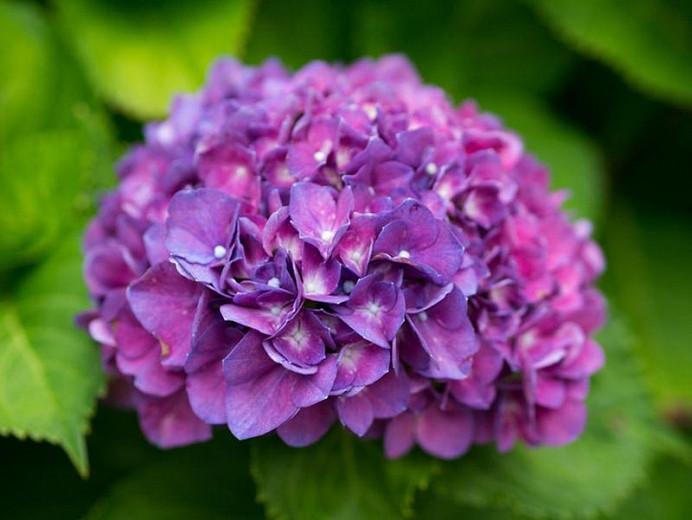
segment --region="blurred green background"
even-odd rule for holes
[[[377,1],[204,0],[186,1],[86,0],[0,1],[0,402],[1,518],[264,518],[490,518],[692,518],[692,202],[692,2],[681,0],[551,0]],[[221,430],[212,443],[163,453],[144,442],[133,415],[96,404],[103,389],[97,350],[73,325],[73,315],[87,305],[80,274],[79,235],[103,191],[115,183],[112,164],[128,145],[141,139],[141,122],[163,116],[173,93],[198,89],[213,58],[226,53],[253,64],[275,55],[294,69],[315,58],[342,62],[399,51],[413,59],[425,81],[442,85],[456,102],[473,97],[525,137],[527,147],[552,168],[554,187],[570,189],[569,211],[592,220],[609,262],[602,285],[611,305],[611,321],[601,337],[608,356],[607,367],[594,379],[589,427],[582,440],[563,450],[518,450],[503,456],[482,448],[453,463],[441,463],[416,454],[396,463],[384,463],[378,446],[331,437],[313,449],[287,450],[268,440],[239,444]]]

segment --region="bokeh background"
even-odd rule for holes
[[[263,518],[266,513],[283,518],[356,518],[410,516],[417,518],[527,518],[531,517],[692,518],[692,179],[692,2],[681,0],[543,0],[383,1],[202,0],[188,1],[84,0],[0,1],[0,434],[2,518]],[[384,464],[378,450],[352,445],[320,459],[319,452],[287,450],[260,441],[251,449],[221,430],[211,444],[160,453],[143,440],[133,415],[96,404],[104,385],[96,348],[73,326],[73,315],[87,305],[80,277],[79,235],[104,190],[115,183],[113,163],[128,145],[141,139],[141,122],[164,116],[173,93],[197,89],[214,57],[225,53],[254,64],[274,55],[294,69],[313,59],[346,62],[392,52],[403,52],[413,60],[426,82],[440,84],[456,102],[472,97],[524,136],[527,147],[552,168],[554,186],[572,192],[568,207],[575,217],[591,219],[609,262],[602,285],[610,302],[610,323],[601,336],[609,359],[605,370],[595,378],[589,427],[583,439],[563,450],[518,450],[504,457],[480,448],[456,463],[421,467],[421,481],[371,493],[398,470]]]

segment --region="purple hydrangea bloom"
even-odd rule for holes
[[[338,423],[357,436],[382,437],[387,456],[400,457],[415,445],[440,458],[458,458],[474,443],[494,442],[506,451],[518,440],[531,445],[560,445],[574,440],[584,428],[589,377],[603,366],[604,355],[592,336],[604,321],[605,302],[593,285],[605,265],[587,222],[571,222],[561,206],[565,194],[549,192],[547,169],[523,151],[521,139],[469,101],[455,108],[440,89],[422,84],[410,64],[400,56],[388,56],[376,61],[364,60],[344,68],[313,62],[292,75],[274,60],[253,69],[227,58],[216,62],[202,91],[175,99],[169,119],[146,126],[145,143],[130,150],[118,166],[120,185],[106,198],[86,234],[84,275],[95,306],[79,320],[101,346],[104,367],[112,378],[112,398],[137,410],[146,437],[163,448],[207,440],[212,425],[225,424],[240,439],[276,432],[291,447],[312,444]]]

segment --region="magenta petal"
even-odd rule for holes
[[[328,355],[326,359],[319,365],[318,370],[314,375],[306,376],[294,375],[295,381],[292,396],[293,403],[298,407],[302,408],[313,405],[322,400],[327,399],[333,386],[336,375],[336,355]]]
[[[403,412],[406,408],[408,404],[410,395],[410,387],[408,379],[404,373],[395,374],[392,370],[373,384],[364,389],[372,408],[374,417],[379,418],[388,418],[393,417]]]
[[[444,459],[452,459],[458,457],[467,451],[471,444],[474,432],[474,426],[473,415],[468,411],[464,410],[444,411],[435,406],[431,406],[419,416],[416,431],[416,436],[419,444],[426,452]]]
[[[420,339],[423,349],[430,355],[430,365],[428,370],[431,376],[452,379],[462,379],[468,376],[468,359],[478,350],[478,342],[473,328],[467,315],[466,300],[460,290],[454,289],[444,300],[427,310],[416,314],[410,314],[407,319]]]
[[[171,199],[167,224],[166,246],[173,256],[181,258],[189,263],[207,265],[225,258],[235,229],[239,206],[237,201],[220,191],[209,189],[181,190]]]
[[[391,459],[400,457],[408,453],[415,443],[416,423],[416,418],[411,412],[405,412],[397,416],[387,423],[384,436],[384,447],[386,456]]]
[[[163,365],[182,367],[190,350],[193,321],[202,289],[198,285],[179,275],[172,264],[165,262],[152,267],[128,288],[127,296],[133,312],[142,325],[163,343]]]
[[[333,402],[326,400],[311,406],[300,410],[294,417],[283,424],[277,430],[279,437],[288,445],[294,447],[303,447],[314,443],[324,436],[336,419]]]
[[[84,276],[90,292],[95,295],[102,296],[112,290],[126,287],[130,282],[138,276],[141,272],[129,253],[122,245],[109,242],[93,248],[87,254],[84,266]]]
[[[366,342],[360,342],[344,346],[340,352],[337,363],[337,373],[333,391],[342,392],[352,388],[372,384],[388,372],[390,364],[390,351]]]
[[[567,401],[563,406],[558,409],[539,408],[536,413],[536,427],[540,441],[545,444],[557,446],[566,444],[575,440],[583,431],[586,421],[586,407],[582,402],[576,401]]]
[[[166,231],[166,225],[156,223],[150,226],[145,233],[143,238],[146,252],[147,259],[151,265],[166,261],[169,259],[170,254],[165,245]]]
[[[337,201],[333,192],[330,188],[311,183],[302,182],[294,185],[291,189],[289,212],[292,224],[299,233],[300,238],[318,248],[324,259],[329,256],[348,226],[350,213],[353,206],[353,197],[349,189],[340,192]]]
[[[168,397],[160,398],[155,398],[143,395],[139,397],[137,405],[141,429],[152,443],[162,448],[170,448],[208,440],[212,437],[211,427],[196,416],[190,407],[185,392],[182,391]]]
[[[254,152],[230,140],[207,147],[199,151],[197,160],[199,175],[207,188],[215,189],[243,202],[251,211],[259,205],[260,193],[260,177],[256,171]]]
[[[346,396],[337,398],[336,405],[339,418],[342,424],[361,437],[366,433],[372,424],[374,417],[371,405],[369,399],[360,393],[353,396]]]
[[[255,332],[249,332],[238,344],[224,360],[223,365],[227,388],[226,397],[226,412],[229,429],[239,440],[262,435],[276,428],[295,415],[299,409],[291,402],[294,380],[290,372],[272,361],[266,354],[262,346],[262,336]]]
[[[134,386],[139,390],[145,393],[156,396],[167,396],[172,394],[184,386],[185,382],[184,375],[182,372],[166,370],[161,364],[160,357],[160,352],[156,343],[150,351],[138,358],[128,358],[116,355],[116,365],[123,374],[134,376]]]
[[[331,259],[324,261],[317,250],[313,247],[306,244],[303,250],[301,270],[304,296],[309,300],[322,301],[325,297],[329,297],[338,288],[341,272],[341,265],[335,259]],[[348,297],[344,296],[340,299],[345,301]]]
[[[296,374],[275,363],[267,356],[262,345],[262,336],[255,332],[249,332],[224,360],[224,372],[227,386],[226,405],[228,425],[232,433],[239,439],[243,439],[262,435],[276,428],[294,416],[300,408],[307,407],[327,398],[336,374],[336,363],[333,356],[329,356],[320,366],[314,375],[302,375]]]
[[[435,218],[427,208],[419,203],[408,200],[390,213],[386,218],[387,223],[382,229],[373,246],[373,255],[415,267],[423,272],[434,282],[441,285],[449,283],[462,265],[463,248],[446,223]]]
[[[360,279],[356,284],[351,294],[351,299],[345,304],[334,308],[338,316],[357,333],[365,339],[383,348],[390,348],[390,342],[394,337],[404,321],[405,305],[403,294],[394,283],[381,281],[381,275],[373,274]]]
[[[198,370],[187,375],[186,382],[186,388],[192,409],[197,416],[208,424],[222,424],[226,422],[225,398],[225,383],[222,364],[220,360],[214,363],[210,363]]]
[[[339,257],[343,264],[357,275],[361,277],[365,275],[371,257],[373,244],[375,239],[376,217],[369,215],[363,215],[355,214],[351,219],[350,226],[343,236],[338,245],[336,250]]]
[[[326,356],[324,338],[330,333],[314,314],[308,311],[304,311],[291,320],[272,341],[273,347],[290,362],[300,366],[311,366],[320,363]]]

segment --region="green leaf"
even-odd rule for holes
[[[603,371],[596,375],[588,402],[590,417],[586,431],[579,440],[566,447],[531,449],[520,446],[508,454],[498,454],[493,447],[476,448],[467,456],[445,465],[439,478],[431,484],[431,488],[445,497],[459,503],[479,507],[501,507],[529,516],[557,518],[590,517],[601,511],[612,510],[643,479],[647,465],[656,449],[657,427],[636,366],[632,362],[628,334],[619,322],[612,320],[600,338],[607,354],[607,364]]]
[[[350,2],[325,2],[320,0],[288,1],[263,2],[257,12],[247,43],[245,57],[249,63],[259,63],[271,57],[278,57],[289,67],[297,68],[313,60],[320,59],[328,61],[343,60],[349,53],[349,43],[346,29],[353,6]],[[296,30],[296,25],[286,20],[300,20],[300,30]]]
[[[425,488],[437,468],[437,461],[417,453],[397,461],[387,461],[383,456],[381,446],[364,440],[354,438],[352,434],[337,429],[315,445],[298,449],[288,447],[275,438],[258,440],[253,447],[252,469],[259,491],[259,498],[265,503],[269,517],[283,519],[324,518],[335,519],[375,519],[396,518],[410,515],[412,503],[416,490]]]
[[[197,89],[204,79],[206,71],[216,57],[222,54],[239,54],[245,41],[254,4],[253,0],[199,0],[195,2],[172,2],[158,1],[146,3],[84,0],[68,0],[55,3],[63,31],[70,40],[94,87],[112,104],[131,115],[143,119],[159,117],[164,115],[174,94]]]
[[[690,494],[690,478],[691,470],[690,466],[669,458],[662,458],[655,463],[647,483],[642,489],[636,491],[611,518],[615,520],[628,520],[636,518],[653,519],[682,519],[688,517],[692,507],[692,494]]]
[[[0,151],[0,182],[4,188],[0,192],[0,206],[4,209],[0,214],[0,270],[38,260],[64,238],[64,233],[83,221],[93,208],[92,192],[107,183],[111,176],[109,161],[109,144],[103,140],[102,129],[90,118],[92,114],[86,113],[84,128],[80,129],[23,134],[6,144]]]
[[[85,81],[72,57],[68,54],[57,37],[34,6],[22,3],[0,3],[0,47],[12,51],[0,53],[0,99],[0,143],[6,142],[25,132],[33,132],[81,126],[85,111],[94,111],[97,107]]]
[[[261,507],[254,500],[254,487],[248,469],[248,455],[246,449],[225,432],[210,443],[187,447],[163,454],[155,462],[142,465],[110,488],[102,498],[98,500],[87,516],[88,520],[129,519],[168,520],[244,518],[263,518]]]
[[[692,413],[692,387],[688,368],[692,365],[692,349],[689,342],[692,337],[692,278],[689,273],[692,262],[692,242],[689,238],[690,221],[657,212],[644,211],[629,207],[621,203],[613,211],[606,228],[606,250],[610,265],[607,274],[617,302],[630,316],[632,325],[637,334],[636,350],[642,362],[644,373],[660,408],[674,420],[680,415],[690,417]]]
[[[552,189],[567,189],[571,194],[565,206],[568,210],[572,210],[577,216],[598,220],[604,197],[604,185],[606,177],[600,153],[594,143],[554,115],[536,97],[519,93],[495,89],[487,89],[478,96],[482,109],[491,111],[499,115],[508,127],[516,130],[524,140],[526,149],[550,168]]]
[[[88,420],[94,409],[96,398],[103,386],[103,372],[100,365],[98,350],[84,333],[76,328],[74,321],[75,314],[88,306],[81,278],[81,257],[76,237],[67,237],[45,262],[21,282],[14,293],[2,295],[0,315],[0,433],[43,440],[61,445],[82,474],[87,474],[88,467],[84,436],[88,428]]]
[[[566,0],[559,2],[548,0],[528,0],[564,40],[579,50],[602,61],[622,73],[628,81],[645,92],[688,106],[692,106],[692,16],[692,4],[684,2],[671,2],[664,0],[632,0],[625,2],[614,0]]]
[[[534,12],[519,3],[509,0],[472,0],[464,2],[450,1],[433,3],[409,0],[397,3],[396,11],[386,2],[363,2],[358,12],[358,30],[354,36],[357,54],[378,55],[395,50],[406,53],[418,66],[425,81],[438,84],[458,100],[478,95],[484,88],[510,85],[515,89],[541,93],[548,91],[560,81],[570,63],[570,53],[538,22]]]

